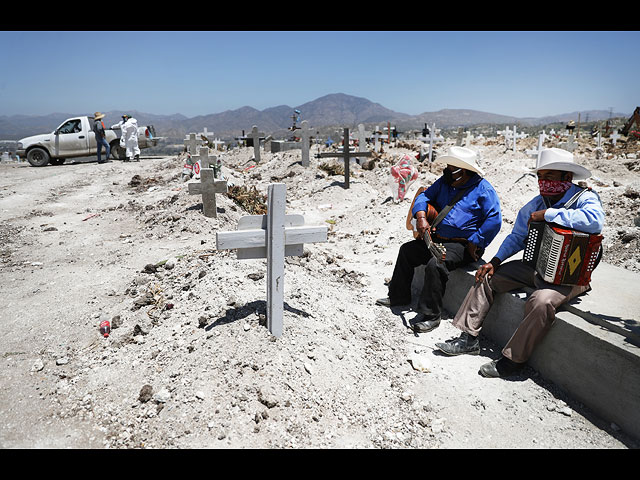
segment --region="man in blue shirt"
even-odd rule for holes
[[[471,288],[453,320],[453,325],[462,331],[460,337],[436,345],[441,351],[450,355],[467,354],[478,354],[480,350],[478,336],[496,294],[528,286],[535,289],[526,301],[524,318],[512,337],[502,351],[502,359],[482,365],[479,373],[486,377],[506,377],[519,372],[550,328],[555,318],[556,309],[562,304],[587,291],[590,286],[568,286],[554,285],[544,281],[533,268],[518,260],[501,263],[524,248],[529,221],[545,221],[590,234],[598,234],[602,231],[605,216],[598,194],[587,189],[569,208],[564,205],[577,193],[584,189],[571,182],[590,177],[590,171],[575,163],[571,153],[561,149],[551,148],[542,151],[535,172],[538,178],[540,194],[527,203],[519,212],[513,230],[504,240],[494,258],[476,271],[476,284]]]
[[[412,320],[414,331],[421,333],[431,331],[439,325],[446,285],[450,271],[479,259],[486,248],[499,232],[502,221],[499,198],[491,184],[483,177],[484,173],[477,163],[476,152],[463,147],[451,147],[446,155],[437,160],[447,164],[441,177],[415,199],[412,214],[416,221],[417,238],[401,245],[391,281],[388,286],[388,297],[376,300],[376,304],[385,306],[406,305],[411,303],[411,286],[415,267],[425,264],[424,283],[416,308],[417,316]],[[439,212],[452,202],[460,191],[462,195],[434,230],[427,219],[429,205]],[[432,239],[446,247],[446,256],[443,262],[433,256],[423,239],[428,228],[431,233]]]

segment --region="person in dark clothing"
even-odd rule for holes
[[[428,332],[439,326],[449,272],[479,259],[487,247],[500,231],[502,219],[499,198],[491,184],[484,177],[484,173],[477,163],[477,156],[474,151],[463,147],[451,147],[446,155],[438,159],[447,165],[442,176],[415,198],[411,216],[415,219],[416,238],[401,245],[391,280],[388,285],[388,297],[377,299],[376,304],[388,307],[411,304],[411,286],[415,267],[425,264],[424,284],[418,300],[413,327],[414,331],[421,333]],[[446,255],[444,262],[434,257],[424,241],[424,236],[428,229],[434,242],[444,244]],[[462,195],[433,230],[427,219],[427,213],[444,209],[458,194]],[[433,222],[433,214],[429,220]]]
[[[105,137],[105,126],[101,119],[105,117],[105,115],[99,112],[95,112],[94,116],[94,120],[93,131],[96,137],[98,163],[107,163],[110,153],[110,147]],[[101,152],[103,145],[106,150],[106,156],[104,161],[101,157]]]

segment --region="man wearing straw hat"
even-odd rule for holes
[[[106,116],[100,112],[95,112],[94,116],[94,120],[93,131],[96,137],[98,163],[102,164],[107,162],[110,154],[110,147],[105,137],[105,128],[102,119]],[[106,156],[104,162],[101,158],[101,152],[103,145],[106,150]]]
[[[505,239],[493,259],[480,267],[476,273],[476,283],[469,291],[453,320],[453,325],[462,331],[459,337],[435,345],[443,352],[450,355],[469,354],[478,354],[480,350],[478,336],[496,294],[524,287],[531,287],[535,289],[526,302],[523,320],[503,349],[501,359],[481,366],[479,373],[486,377],[506,377],[518,374],[537,346],[547,333],[555,319],[555,312],[560,305],[589,290],[589,286],[555,285],[544,281],[533,268],[518,260],[502,263],[510,257],[524,249],[529,221],[545,221],[590,234],[598,234],[602,231],[605,216],[598,194],[587,189],[566,209],[565,204],[583,189],[571,181],[589,178],[591,174],[587,169],[575,163],[572,153],[558,148],[552,148],[541,151],[536,168],[531,171],[537,174],[540,193],[519,210],[512,232]]]
[[[401,245],[391,280],[388,285],[388,297],[376,300],[376,304],[388,307],[411,304],[411,286],[415,267],[425,264],[424,283],[416,308],[417,316],[410,321],[415,332],[422,333],[430,331],[439,326],[440,322],[446,285],[450,271],[478,260],[486,248],[499,232],[502,220],[499,197],[491,185],[484,177],[484,173],[477,163],[477,155],[473,150],[463,147],[452,147],[438,161],[447,165],[442,176],[416,197],[411,213],[416,222],[417,238]],[[424,236],[428,229],[434,241],[445,246],[446,254],[444,262],[434,256],[425,244]],[[434,215],[427,217],[428,212],[443,211],[444,215],[434,229],[429,222],[434,223]],[[452,205],[447,214],[445,208]]]

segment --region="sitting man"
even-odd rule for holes
[[[406,305],[411,303],[411,287],[415,267],[425,264],[424,283],[417,305],[413,328],[418,333],[428,332],[439,326],[446,285],[450,271],[478,260],[486,248],[499,232],[502,221],[499,198],[491,184],[483,177],[484,173],[477,163],[476,152],[463,147],[451,147],[447,154],[437,160],[447,164],[442,176],[416,197],[411,213],[416,220],[417,238],[401,245],[391,281],[388,285],[388,297],[376,300],[376,304],[387,306]],[[426,231],[432,232],[433,241],[443,244],[446,249],[445,261],[434,257],[424,241]],[[431,207],[439,212],[458,197],[459,198],[435,229],[428,223],[427,214]]]
[[[542,150],[537,167],[533,171],[537,174],[540,193],[519,210],[512,232],[505,238],[494,258],[476,271],[476,283],[467,294],[453,321],[453,325],[463,332],[459,337],[435,345],[443,352],[450,355],[467,354],[478,354],[480,350],[478,336],[496,294],[528,286],[536,289],[526,300],[524,318],[502,351],[502,358],[481,366],[479,373],[486,377],[504,377],[513,375],[519,372],[550,328],[555,319],[555,312],[560,305],[589,290],[589,286],[555,285],[544,281],[533,268],[518,260],[501,263],[524,248],[529,221],[545,221],[590,234],[600,234],[604,223],[604,212],[598,195],[587,189],[568,209],[563,206],[582,189],[571,181],[589,178],[591,174],[587,169],[575,163],[572,153],[556,148]]]

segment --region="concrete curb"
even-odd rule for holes
[[[628,434],[640,440],[640,324],[638,320],[640,314],[636,299],[632,298],[633,285],[640,285],[640,274],[602,263],[593,274],[591,291],[570,302],[557,312],[554,325],[527,363],[545,378],[555,383],[606,421],[613,422]],[[498,295],[484,323],[482,334],[502,348],[512,335],[523,317],[525,300],[531,290]],[[450,273],[444,300],[444,307],[453,317],[469,290],[475,282],[474,275],[478,263]],[[422,287],[424,266],[416,268],[412,288],[414,299]]]

